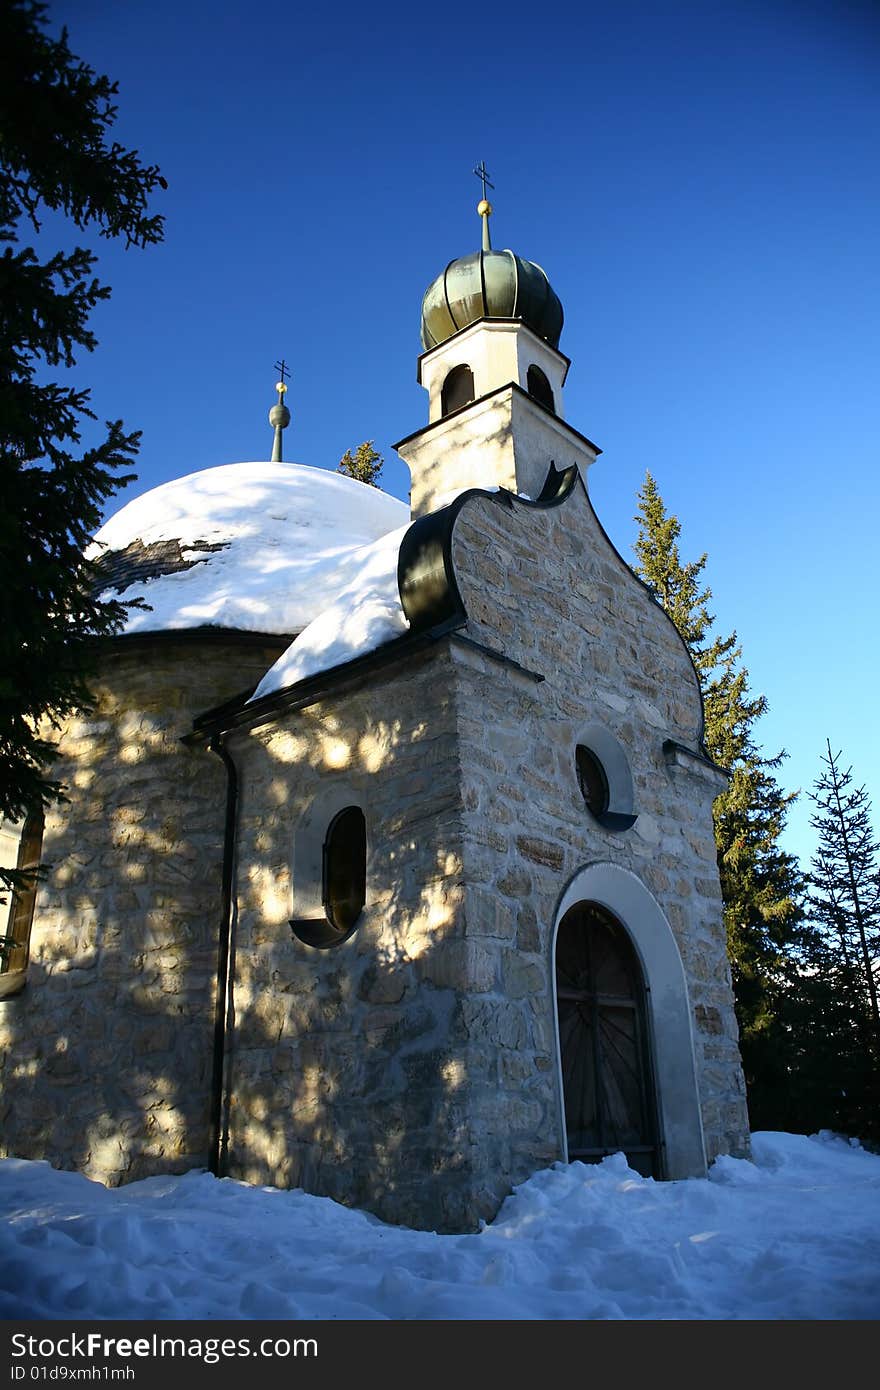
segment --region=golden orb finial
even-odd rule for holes
[[[478,215],[483,216],[487,216],[492,214],[493,208],[490,202],[486,199],[482,199],[477,206]]]

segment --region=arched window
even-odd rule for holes
[[[363,811],[357,806],[350,806],[339,812],[330,824],[324,844],[323,875],[323,899],[328,922],[343,939],[353,930],[363,909],[366,895],[366,825]]]
[[[31,929],[37,892],[36,871],[40,863],[44,825],[44,813],[41,805],[26,818],[19,843],[16,868],[20,871],[32,871],[23,886],[11,894],[6,920],[0,933],[0,975],[20,976],[23,984],[28,961]]]
[[[609,789],[607,776],[601,763],[592,750],[579,744],[576,748],[576,766],[579,784],[585,803],[594,816],[599,819],[607,812],[609,803]]]
[[[622,1150],[630,1166],[646,1176],[660,1176],[655,1099],[647,1027],[644,980],[641,966],[627,932],[608,910],[596,902],[581,902],[568,909],[559,926],[556,944],[556,986],[560,1052],[569,1161],[599,1162],[603,1156]]]
[[[460,408],[474,400],[475,394],[473,374],[471,368],[465,364],[461,364],[450,371],[444,382],[441,395],[441,412],[444,416]]]
[[[350,804],[337,811],[329,822],[322,845],[319,840],[314,849],[320,848],[320,886],[315,881],[312,914],[290,918],[290,926],[295,936],[307,945],[319,948],[327,948],[340,944],[348,938],[356,927],[366,902],[366,823],[364,813],[360,806]],[[317,890],[319,886],[322,915],[317,915]],[[304,883],[305,896],[308,901],[308,885]],[[308,865],[303,877],[308,877]]]
[[[530,365],[527,374],[527,389],[530,396],[555,414],[555,407],[553,393],[549,380],[541,369],[535,365]]]

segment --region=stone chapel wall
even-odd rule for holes
[[[467,938],[485,962],[486,992],[461,1003],[470,1030],[501,1042],[497,1094],[485,1096],[483,1120],[492,1137],[488,1163],[515,1183],[529,1174],[559,1142],[561,1125],[552,998],[554,985],[551,939],[557,902],[567,881],[586,864],[605,861],[632,871],[653,894],[672,928],[683,963],[690,998],[695,1059],[707,1156],[748,1153],[748,1126],[712,829],[711,805],[720,781],[696,761],[675,767],[663,753],[665,739],[698,748],[700,712],[695,673],[672,626],[605,539],[584,494],[578,487],[563,505],[541,511],[515,504],[511,511],[486,498],[470,502],[456,523],[452,554],[473,637],[523,665],[522,674],[452,642],[460,674],[457,688],[464,823]],[[588,813],[579,788],[574,753],[582,730],[593,722],[607,727],[628,753],[638,821],[626,832],[607,831]]]
[[[189,750],[179,740],[191,730],[194,715],[254,683],[279,653],[276,645],[217,644],[192,636],[184,640],[120,641],[93,686],[98,708],[64,723],[53,774],[67,784],[69,801],[47,811],[43,855],[48,872],[36,899],[27,987],[22,993],[0,1003],[0,1132],[3,1154],[44,1159],[112,1184],[158,1172],[180,1171],[209,1162],[208,1124],[226,778],[220,761],[205,750]]]
[[[718,776],[700,765],[670,767],[662,749],[667,738],[697,748],[701,710],[695,673],[673,628],[605,541],[583,494],[575,493],[563,506],[543,511],[476,499],[468,503],[453,533],[456,574],[471,618],[466,631],[326,699],[229,738],[241,781],[234,1039],[231,1048],[229,1174],[254,1182],[295,1186],[369,1209],[391,1221],[450,1230],[472,1229],[493,1215],[512,1185],[562,1155],[550,945],[556,905],[572,873],[599,859],[631,869],[655,896],[675,933],[687,980],[707,1153],[745,1152],[747,1125],[711,825]],[[340,946],[321,951],[293,938],[288,919],[298,914],[298,836],[324,826],[346,801],[364,807],[368,826],[368,903],[355,934]],[[625,834],[604,831],[588,816],[577,783],[573,753],[581,728],[599,720],[629,752],[639,820]],[[503,653],[523,670],[475,650],[468,638]]]
[[[249,1181],[298,1187],[369,1209],[395,1222],[450,1230],[476,1225],[472,1195],[473,1147],[466,1102],[459,1097],[468,1077],[467,1036],[453,1027],[458,993],[470,989],[478,965],[462,935],[461,808],[453,672],[449,651],[444,644],[423,655],[412,656],[366,683],[229,739],[241,780],[234,1032],[231,1049],[229,1174]],[[346,942],[328,949],[312,948],[293,936],[288,919],[304,910],[296,872],[302,833],[322,836],[333,811],[348,802],[363,805],[367,824],[367,903],[356,931]]]

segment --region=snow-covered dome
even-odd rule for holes
[[[230,464],[200,471],[164,484],[131,501],[104,524],[87,554],[100,563],[109,587],[124,601],[140,595],[150,608],[130,611],[124,630],[130,633],[213,626],[272,634],[299,633],[356,581],[364,563],[360,550],[409,522],[409,509],[402,501],[338,473],[296,463],[250,463]]]

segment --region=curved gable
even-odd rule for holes
[[[614,547],[597,518],[576,468],[560,472],[552,464],[541,497],[534,502],[502,491],[469,490],[442,509],[411,524],[401,545],[398,572],[402,604],[412,631],[467,623],[472,637],[537,673],[575,700],[587,696],[620,716],[626,713],[699,748],[703,735],[703,710],[698,677],[687,648],[674,624]]]

